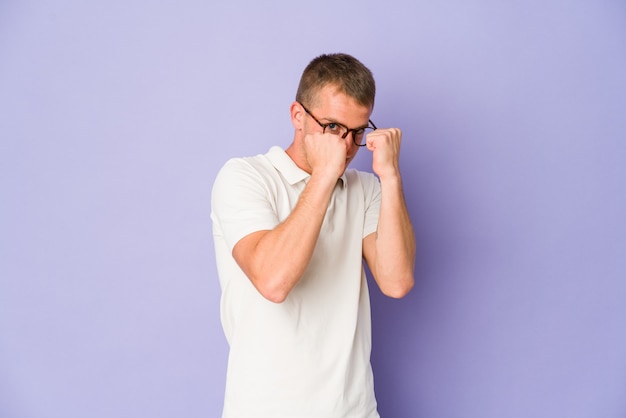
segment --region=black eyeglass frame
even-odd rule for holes
[[[357,135],[364,134],[367,128],[374,130],[378,129],[371,119],[368,121],[369,125],[365,127],[351,129],[344,125],[340,123],[336,122],[332,122],[324,124],[317,119],[302,103],[298,101],[307,114],[313,118],[323,130],[324,134],[326,129],[330,125],[337,125],[345,129],[347,131],[341,136],[342,140],[346,138],[348,134],[352,133],[352,137],[353,143],[357,146],[361,147],[366,146],[366,143],[359,144],[357,141]]]

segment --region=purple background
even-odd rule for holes
[[[402,301],[389,300],[373,290],[374,364],[380,410],[383,418],[526,418],[530,417],[623,418],[626,413],[626,4],[622,1],[421,1],[217,2],[199,1],[2,1],[0,7],[0,414],[3,418],[218,417],[221,411],[227,348],[219,321],[219,291],[211,236],[210,189],[217,170],[229,157],[264,153],[272,144],[287,146],[293,136],[288,112],[301,71],[311,58],[323,52],[349,51],[374,71],[379,91],[372,119],[380,126],[400,126],[404,133],[402,164],[406,192],[419,243],[416,289]],[[354,163],[369,170],[366,151]]]

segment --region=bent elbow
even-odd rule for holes
[[[280,304],[284,302],[289,294],[290,289],[287,288],[282,281],[268,281],[261,281],[253,282],[257,290],[263,298],[273,303]]]
[[[406,279],[394,284],[395,285],[390,285],[381,290],[385,296],[395,299],[400,299],[404,297],[409,294],[412,289],[414,285],[414,281],[413,277],[411,277]]]
[[[280,304],[284,302],[286,299],[288,294],[284,292],[273,291],[259,291],[262,296],[267,300],[276,304]]]

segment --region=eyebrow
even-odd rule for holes
[[[329,118],[320,118],[320,121],[326,124],[334,123],[335,124],[340,125],[351,131],[359,130],[367,128],[369,125],[369,120],[367,125],[355,128],[350,128],[345,124]]]

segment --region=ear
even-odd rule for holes
[[[290,112],[291,120],[293,125],[296,130],[302,130],[303,128],[305,113],[301,105],[295,100],[290,107]]]

